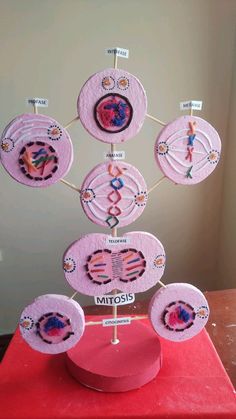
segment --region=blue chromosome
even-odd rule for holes
[[[39,150],[32,153],[33,154],[33,158],[36,159],[38,156],[47,154],[46,150],[44,148],[40,148]]]
[[[186,145],[193,146],[193,143],[196,136],[196,134],[191,134],[193,135],[189,135],[188,138],[188,144]]]
[[[180,306],[178,308],[178,318],[184,322],[186,323],[188,322],[190,318],[190,314],[184,309]]]
[[[105,105],[104,109],[110,110],[114,110],[113,111],[115,115],[111,120],[113,125],[118,127],[123,125],[125,123],[126,119],[126,114],[127,104],[123,103],[120,101],[117,103],[112,103]]]
[[[54,316],[50,318],[49,318],[47,322],[46,322],[44,326],[44,330],[46,333],[51,330],[56,328],[57,329],[61,329],[65,327],[65,324],[61,321],[55,316]]]

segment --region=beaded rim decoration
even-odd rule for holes
[[[155,268],[163,268],[164,265],[165,267],[165,255],[163,254],[159,254],[161,255],[157,255],[153,262]]]
[[[220,154],[219,151],[215,150],[211,150],[209,153],[207,158],[210,163],[213,164],[217,164],[220,158]]]
[[[76,263],[74,259],[70,257],[69,257],[65,259],[63,264],[63,268],[65,272],[70,273],[74,272],[76,268]]]
[[[55,124],[51,124],[53,125],[50,125],[47,132],[48,132],[48,136],[50,140],[59,140],[62,136],[62,129],[60,128],[61,127]]]
[[[92,202],[96,197],[95,193],[92,188],[87,188],[81,191],[81,200],[85,203]]]
[[[4,138],[1,142],[1,148],[3,151],[8,153],[9,152],[14,148],[14,141],[10,138]]]
[[[138,206],[145,206],[147,202],[148,196],[146,191],[143,191],[139,192],[134,196],[135,200],[135,204]]]
[[[204,319],[208,318],[209,314],[209,310],[207,306],[204,305],[200,307],[196,310],[196,314],[199,318]]]
[[[126,77],[120,77],[117,81],[117,87],[122,90],[127,90],[129,87],[129,79]]]
[[[168,152],[168,146],[165,141],[160,142],[157,146],[157,153],[161,155],[166,155]]]
[[[111,76],[107,76],[102,79],[102,87],[106,90],[113,90],[115,86],[115,79]]]
[[[34,319],[33,321],[32,317],[28,316],[24,316],[24,317],[20,319],[20,326],[25,329],[27,330],[31,330],[33,328],[34,324]]]

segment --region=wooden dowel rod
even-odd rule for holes
[[[76,190],[79,194],[80,192],[82,191],[73,184],[63,179],[60,179],[60,183],[61,182],[72,189]]]
[[[166,177],[167,176],[163,176],[163,177],[159,179],[159,180],[155,182],[153,186],[147,191],[147,195],[148,194],[151,192],[163,182]]]
[[[119,343],[118,334],[117,326],[116,323],[113,327],[113,333],[111,342],[114,346],[115,345]],[[112,311],[113,319],[117,319],[117,306],[113,306]],[[117,294],[117,290],[116,289],[112,291],[112,294],[115,295]]]
[[[147,117],[163,126],[166,126],[167,124],[160,120],[155,117],[151,116],[153,115],[147,114],[146,115]]]
[[[119,343],[118,334],[118,326],[115,324],[113,327],[113,332],[111,342],[114,346],[115,345]],[[112,313],[113,319],[116,319],[117,317],[117,306],[113,306],[112,309]],[[112,237],[117,237],[117,229],[118,228],[114,227],[112,229]],[[116,147],[115,144],[111,143],[111,153],[113,153],[116,151]],[[112,292],[113,296],[117,294],[117,289],[114,289]],[[116,69],[115,65],[117,65],[117,61],[114,61],[114,66]],[[115,53],[115,57],[117,57],[116,55]]]
[[[113,327],[113,333],[111,343],[114,344],[114,345],[119,343],[118,334],[118,326],[115,324]],[[112,311],[113,319],[117,319],[117,306],[113,306],[112,309]],[[117,228],[115,227],[113,228],[112,229],[112,237],[117,237]],[[112,292],[113,295],[116,295],[117,293],[117,289],[114,289]]]
[[[66,129],[70,127],[73,123],[80,119],[78,115],[77,117],[76,117],[69,122],[69,123],[64,126],[64,129]]]

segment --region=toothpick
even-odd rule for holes
[[[111,153],[114,153],[115,149],[115,144],[112,143],[111,146]]]
[[[77,295],[78,291],[77,291],[68,299],[72,299]]]
[[[38,108],[36,104],[34,103],[33,105],[34,109],[34,113],[37,114],[38,114]]]
[[[146,115],[147,117],[163,126],[166,126],[167,124],[160,120],[155,117],[151,116],[153,115],[147,114]]]
[[[89,326],[98,325],[102,324],[102,321],[91,321],[89,322],[85,322],[85,326]]]
[[[115,51],[114,56],[114,69],[117,69],[118,59],[117,53]]]
[[[148,315],[142,315],[138,316],[135,316],[131,317],[131,321],[135,320],[139,320],[149,318]]]
[[[155,182],[153,186],[147,191],[147,195],[148,194],[151,192],[163,182],[166,177],[167,176],[163,176],[163,177],[159,179],[159,180]]]
[[[76,117],[69,122],[69,123],[64,126],[64,129],[68,129],[73,123],[80,119],[79,116],[76,116]]]
[[[79,194],[80,192],[82,191],[73,184],[63,179],[60,179],[61,182],[72,189],[76,190]]]
[[[166,288],[167,287],[163,282],[159,280],[158,282],[162,287]]]
[[[191,106],[190,111],[190,116],[193,116],[193,108]]]

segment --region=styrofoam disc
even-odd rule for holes
[[[11,176],[17,181],[25,185],[33,187],[45,187],[53,184],[66,175],[70,168],[73,160],[73,149],[71,140],[66,130],[56,121],[50,117],[45,115],[28,113],[20,115],[11,121],[5,129],[0,140],[1,161],[4,167]]]
[[[72,244],[65,252],[63,266],[66,279],[72,287],[83,294],[96,296],[105,294],[114,289],[118,289],[124,292],[129,293],[143,292],[155,285],[162,276],[165,268],[165,252],[163,247],[159,240],[154,236],[145,232],[130,232],[121,237],[128,242],[125,244],[109,244],[108,240],[111,236],[96,233],[87,235]]]
[[[121,227],[128,225],[136,220],[142,213],[145,207],[147,199],[147,187],[144,179],[138,170],[133,166],[127,163],[119,161],[110,161],[98,165],[94,168],[91,171],[86,177],[81,188],[81,192],[80,196],[83,209],[86,214],[91,221],[99,225],[112,228],[116,226]]]
[[[184,283],[172,283],[161,289],[156,292],[151,301],[149,307],[149,317],[153,327],[158,334],[164,338],[173,341],[183,341],[191,338],[200,332],[207,322],[209,315],[209,307],[206,299],[200,290],[190,284]]]
[[[138,79],[130,73],[119,69],[109,68],[95,74],[89,78],[82,88],[78,98],[77,108],[80,119],[86,130],[94,137],[102,142],[111,143],[121,143],[135,136],[140,130],[144,121],[147,109],[147,98],[143,87]]]
[[[211,174],[217,165],[220,157],[221,147],[221,142],[218,134],[214,128],[206,121],[198,117],[185,115],[168,124],[162,130],[158,136],[155,145],[155,157],[158,164],[164,175],[177,184],[192,185],[201,182]]]
[[[51,354],[57,354],[66,351],[74,346],[79,340],[83,334],[85,323],[83,310],[79,304],[74,300],[62,295],[47,294],[39,297],[34,300],[33,303],[27,306],[22,313],[20,319],[20,329],[22,336],[32,348],[40,352]]]

